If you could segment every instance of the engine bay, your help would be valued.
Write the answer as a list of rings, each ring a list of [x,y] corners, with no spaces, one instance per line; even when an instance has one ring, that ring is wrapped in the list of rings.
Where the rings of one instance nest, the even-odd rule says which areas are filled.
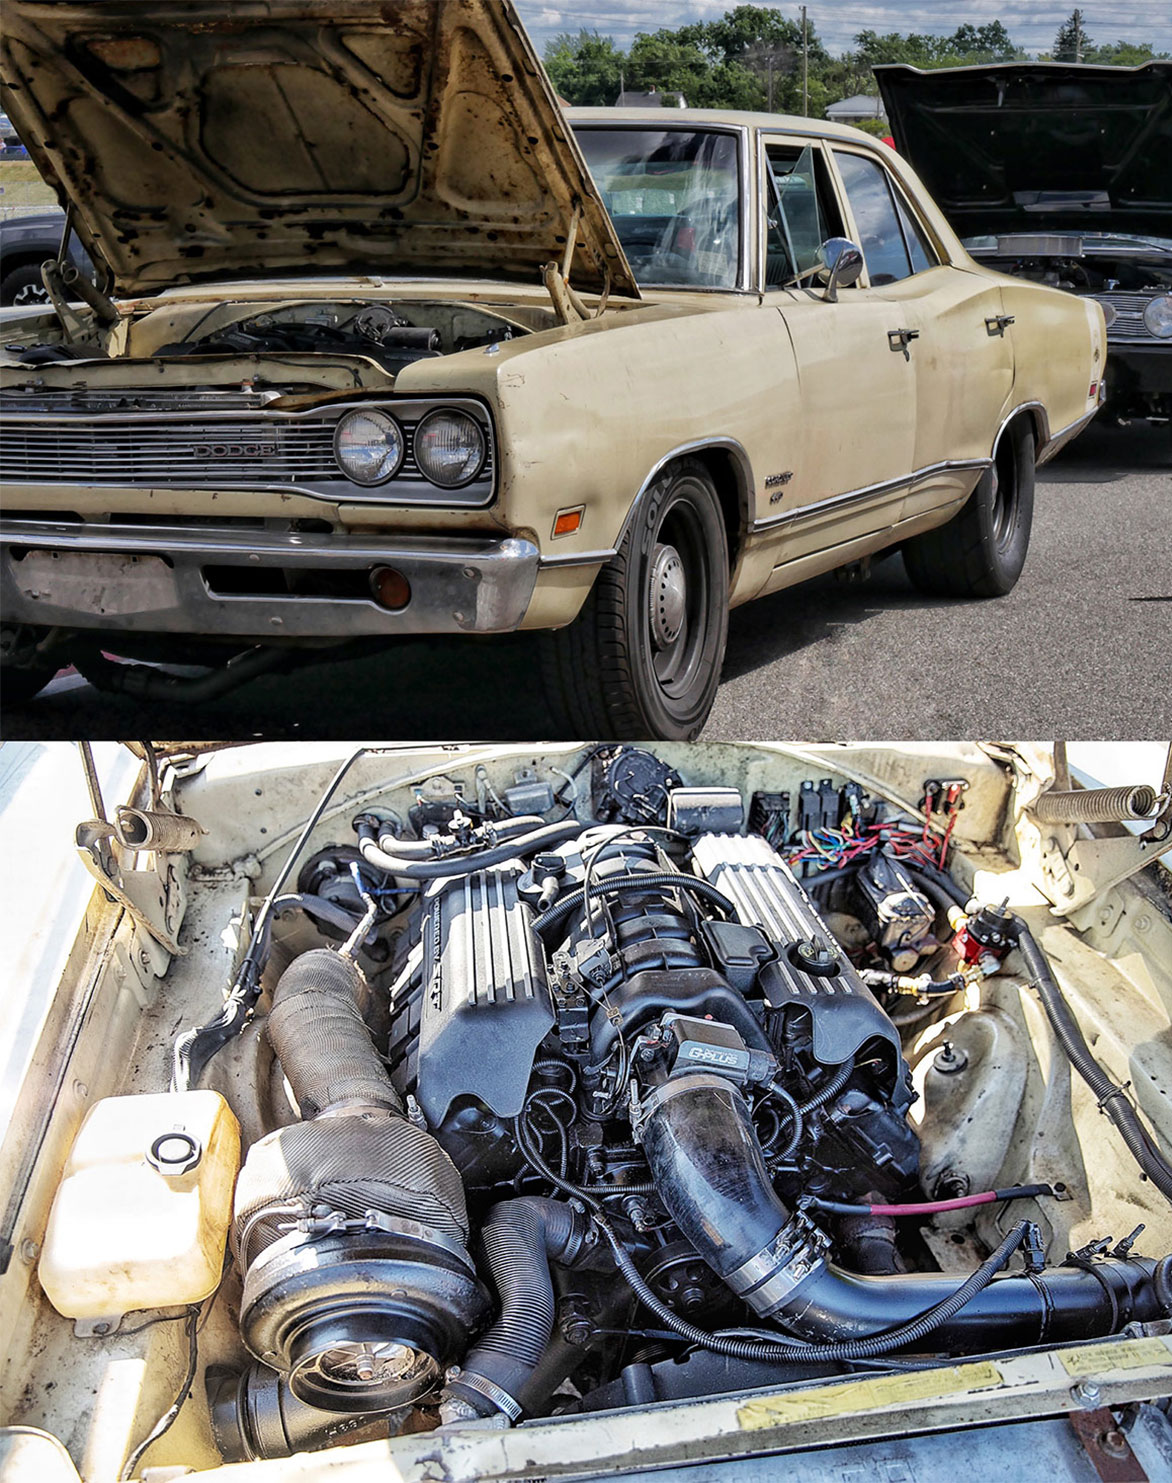
[[[119,1089],[151,1128],[165,1064],[172,1107],[146,1158],[158,1179],[223,1206],[212,1286],[99,1308],[76,1299],[80,1259],[54,1208],[40,1264],[50,1346],[142,1344],[139,1308],[156,1308],[149,1337],[190,1358],[184,1423],[164,1442],[145,1405],[127,1427],[127,1478],[142,1461],[276,1458],[368,1439],[610,1412],[1109,1336],[1164,1332],[1172,1315],[1172,1172],[1123,1091],[1094,1061],[1031,916],[1014,906],[1014,866],[989,845],[1006,815],[1005,769],[973,753],[971,769],[925,779],[915,808],[848,771],[754,766],[735,774],[688,749],[600,746],[519,761],[449,765],[333,798],[343,767],[301,828],[288,781],[275,846],[263,787],[192,877],[215,891],[193,926],[194,942],[226,941],[222,892],[244,883],[229,992],[197,1026],[182,999],[150,1025],[147,1083]],[[188,1129],[185,1099],[214,1100],[240,1136],[234,1195],[203,1185],[214,1139]],[[1117,1169],[1069,1130],[1072,1067],[1119,1122],[1105,1132]],[[1046,1040],[1051,1090],[1040,1084],[1030,1037]],[[182,793],[193,814],[207,798],[197,771]],[[27,1410],[43,1423],[54,1404],[42,1395]]]

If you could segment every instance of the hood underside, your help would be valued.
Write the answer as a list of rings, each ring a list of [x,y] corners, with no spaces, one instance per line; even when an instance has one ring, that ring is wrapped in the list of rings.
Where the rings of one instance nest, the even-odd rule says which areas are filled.
[[[533,281],[545,261],[561,261],[578,217],[570,279],[579,289],[638,294],[623,252],[511,0],[272,0],[246,8],[219,0],[67,4],[9,0],[0,55],[4,104],[43,175],[73,207],[79,236],[122,293],[142,293],[180,282],[298,271],[489,277]]]
[[[1172,234],[1172,63],[1155,61],[1136,68],[1031,63],[923,71],[903,64],[876,67],[876,76],[897,148],[917,171],[959,235],[966,237],[1040,231],[1112,232],[1143,236]]]

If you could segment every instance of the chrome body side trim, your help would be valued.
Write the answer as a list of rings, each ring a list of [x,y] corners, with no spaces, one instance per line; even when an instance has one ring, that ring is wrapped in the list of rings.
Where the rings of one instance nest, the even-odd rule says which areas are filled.
[[[552,568],[557,569],[593,566],[604,564],[617,556],[617,546],[609,549],[564,554],[542,555],[540,559],[540,566],[543,570]]]
[[[1002,437],[1009,424],[1024,412],[1036,413],[1042,427],[1042,436],[1038,446],[1038,462],[1042,462],[1042,453],[1048,446],[1051,440],[1048,411],[1040,401],[1032,400],[1018,404],[1004,416],[999,426],[993,442],[992,453],[995,458]]]
[[[814,518],[912,487],[926,479],[942,473],[963,472],[982,472],[992,464],[992,458],[967,460],[950,460],[926,466],[906,475],[839,494],[752,522],[752,533],[756,534]]]
[[[1037,457],[1038,466],[1048,462],[1082,431],[1093,419],[1100,409],[1101,402],[1096,406],[1056,433],[1050,433],[1047,425],[1047,439]]]
[[[616,551],[621,545],[648,491],[665,468],[674,461],[690,454],[712,449],[720,449],[731,453],[738,477],[738,492],[742,530],[751,534],[754,528],[751,512],[754,504],[756,489],[750,457],[742,443],[730,437],[715,436],[700,439],[679,445],[659,459],[645,478],[628,511],[615,544]]]
[[[272,639],[343,639],[352,637],[513,631],[525,616],[537,579],[540,553],[532,542],[520,539],[390,536],[383,538],[205,527],[133,526],[12,520],[0,525],[0,597],[7,620],[44,626]],[[324,596],[291,590],[217,591],[209,581],[208,568],[239,568],[243,574],[352,573],[358,578],[384,564],[399,570],[412,586],[408,606],[392,613],[364,595]]]

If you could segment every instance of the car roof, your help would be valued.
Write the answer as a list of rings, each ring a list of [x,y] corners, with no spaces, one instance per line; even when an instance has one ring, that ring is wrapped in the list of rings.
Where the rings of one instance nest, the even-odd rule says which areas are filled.
[[[879,142],[874,136],[848,125],[802,116],[720,109],[666,108],[571,107],[564,110],[571,123],[626,123],[665,127],[684,125],[696,125],[778,130],[854,142],[863,141],[875,147]]]

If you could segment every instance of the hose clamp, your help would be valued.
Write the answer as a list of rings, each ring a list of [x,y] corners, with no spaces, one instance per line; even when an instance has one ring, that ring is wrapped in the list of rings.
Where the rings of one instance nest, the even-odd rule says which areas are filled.
[[[777,1310],[795,1290],[824,1265],[824,1255],[829,1247],[828,1237],[799,1211],[766,1247],[724,1277],[726,1284],[761,1316],[768,1316]]]
[[[475,1392],[488,1400],[512,1422],[516,1422],[522,1414],[522,1407],[509,1393],[481,1374],[461,1369],[458,1374],[451,1374],[448,1381],[457,1388]]]

